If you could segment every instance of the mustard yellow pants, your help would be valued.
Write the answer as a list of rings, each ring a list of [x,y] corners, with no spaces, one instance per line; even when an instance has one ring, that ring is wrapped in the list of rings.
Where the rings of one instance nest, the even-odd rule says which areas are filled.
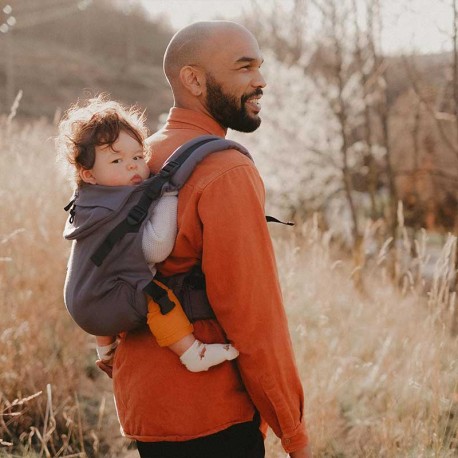
[[[147,323],[152,333],[161,347],[172,345],[193,332],[193,327],[186,316],[178,299],[174,293],[161,282],[153,280],[162,287],[168,290],[167,292],[168,298],[176,305],[171,311],[164,315],[161,312],[159,306],[154,300],[147,296],[148,302],[148,306]]]

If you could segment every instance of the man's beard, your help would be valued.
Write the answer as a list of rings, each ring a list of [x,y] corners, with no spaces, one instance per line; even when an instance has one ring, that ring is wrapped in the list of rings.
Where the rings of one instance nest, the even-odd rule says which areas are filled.
[[[236,97],[225,94],[220,86],[213,77],[207,74],[206,88],[207,92],[207,108],[209,112],[221,126],[242,132],[252,132],[258,128],[261,123],[260,117],[250,117],[245,106],[245,102],[251,97],[262,94],[262,90],[259,88],[251,94],[242,96],[240,106],[238,106],[238,101]]]

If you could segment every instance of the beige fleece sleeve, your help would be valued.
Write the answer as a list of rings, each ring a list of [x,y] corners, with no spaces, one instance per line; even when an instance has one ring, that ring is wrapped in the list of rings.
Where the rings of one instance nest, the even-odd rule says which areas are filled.
[[[178,199],[176,194],[171,194],[165,193],[159,200],[153,211],[152,217],[145,223],[142,240],[142,246],[144,255],[147,262],[151,267],[167,258],[174,246],[177,232],[177,211]]]

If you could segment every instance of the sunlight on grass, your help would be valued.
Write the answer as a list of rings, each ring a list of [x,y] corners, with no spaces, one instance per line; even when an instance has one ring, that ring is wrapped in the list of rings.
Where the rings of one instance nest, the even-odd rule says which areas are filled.
[[[313,220],[294,229],[273,228],[279,272],[289,319],[291,334],[305,393],[305,411],[315,456],[361,457],[428,456],[453,457],[458,450],[458,369],[456,339],[450,335],[455,298],[449,291],[450,262],[456,238],[446,240],[427,296],[417,274],[420,255],[408,265],[414,265],[398,288],[393,286],[384,254],[379,252],[368,265],[364,292],[357,291],[352,283],[350,262],[338,258],[327,233],[321,232]],[[0,222],[0,343],[1,347],[0,396],[0,456],[126,456],[128,443],[120,437],[108,379],[95,370],[93,341],[75,326],[63,306],[62,291],[69,244],[60,236],[66,216],[63,209],[71,190],[56,169],[52,138],[56,128],[43,120],[20,125],[13,119],[2,118],[0,122],[1,217]],[[285,457],[277,439],[270,435],[267,444],[268,458]]]

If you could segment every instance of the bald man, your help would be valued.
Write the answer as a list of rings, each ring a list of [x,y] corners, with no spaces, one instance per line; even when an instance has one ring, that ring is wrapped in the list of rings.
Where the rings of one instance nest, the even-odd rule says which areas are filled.
[[[205,276],[206,293],[217,319],[199,319],[194,322],[194,334],[203,342],[230,342],[241,352],[236,362],[226,362],[203,373],[191,373],[183,367],[172,352],[161,349],[146,328],[129,333],[123,337],[116,354],[113,373],[115,400],[124,434],[136,440],[141,457],[182,458],[259,458],[265,456],[263,438],[260,428],[261,417],[272,428],[292,458],[310,457],[303,415],[303,393],[294,360],[272,247],[264,215],[265,192],[262,181],[252,161],[237,151],[229,150],[210,155],[196,169],[179,194],[178,231],[175,247],[169,258],[159,267],[161,274],[166,277],[196,269]],[[257,41],[247,29],[233,22],[215,21],[195,23],[181,30],[172,39],[164,56],[164,70],[174,95],[174,103],[164,127],[149,139],[152,153],[151,170],[157,172],[167,157],[183,143],[201,135],[211,134],[224,137],[228,128],[250,133],[260,126],[260,101],[265,83],[260,70],[263,60]]]

